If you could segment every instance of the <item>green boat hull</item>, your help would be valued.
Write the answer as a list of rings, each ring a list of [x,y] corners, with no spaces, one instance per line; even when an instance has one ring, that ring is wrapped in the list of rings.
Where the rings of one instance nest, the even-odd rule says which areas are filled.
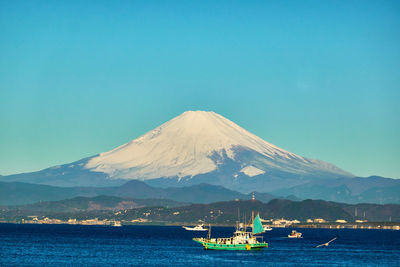
[[[199,243],[203,245],[205,250],[259,250],[263,248],[268,248],[268,243],[245,244],[220,244],[212,242],[206,242],[194,239],[193,238],[194,241]]]

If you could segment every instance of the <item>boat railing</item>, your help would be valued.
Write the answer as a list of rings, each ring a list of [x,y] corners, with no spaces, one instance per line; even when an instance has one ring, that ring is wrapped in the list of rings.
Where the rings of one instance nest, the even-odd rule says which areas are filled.
[[[217,240],[217,244],[232,244],[233,242],[233,238],[218,238]]]

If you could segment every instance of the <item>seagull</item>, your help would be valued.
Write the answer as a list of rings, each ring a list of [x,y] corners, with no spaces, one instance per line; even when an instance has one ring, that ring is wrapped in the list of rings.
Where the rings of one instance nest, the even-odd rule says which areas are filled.
[[[318,248],[323,246],[327,246],[333,241],[337,239],[337,237],[334,238],[327,242],[316,246],[315,248]]]

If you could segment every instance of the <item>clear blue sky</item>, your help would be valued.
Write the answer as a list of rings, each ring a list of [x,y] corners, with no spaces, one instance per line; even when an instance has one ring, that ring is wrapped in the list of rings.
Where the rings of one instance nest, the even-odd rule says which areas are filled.
[[[214,110],[271,143],[302,156],[324,160],[360,176],[378,175],[400,179],[400,1],[169,1],[0,1],[0,175],[37,170],[73,161],[111,149],[135,138],[187,110]]]

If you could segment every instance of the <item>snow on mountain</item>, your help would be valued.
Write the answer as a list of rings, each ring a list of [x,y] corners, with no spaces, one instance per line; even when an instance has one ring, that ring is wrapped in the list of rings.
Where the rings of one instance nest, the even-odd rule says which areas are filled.
[[[254,152],[268,160],[269,164],[260,166],[252,166],[243,162],[241,172],[250,177],[268,172],[267,168],[280,169],[294,173],[303,173],[313,171],[334,173],[347,176],[351,175],[328,163],[317,160],[310,160],[294,154],[267,142],[220,115],[213,112],[199,111],[188,111],[134,140],[108,152],[102,153],[92,158],[86,163],[85,168],[92,171],[105,173],[111,178],[138,179],[146,180],[163,177],[190,177],[215,171],[221,163],[221,159],[228,158],[234,161],[238,150],[246,150]]]
[[[251,166],[247,166],[241,169],[240,172],[244,173],[245,174],[250,177],[256,176],[262,174],[263,174],[266,172],[255,167],[250,165]]]

